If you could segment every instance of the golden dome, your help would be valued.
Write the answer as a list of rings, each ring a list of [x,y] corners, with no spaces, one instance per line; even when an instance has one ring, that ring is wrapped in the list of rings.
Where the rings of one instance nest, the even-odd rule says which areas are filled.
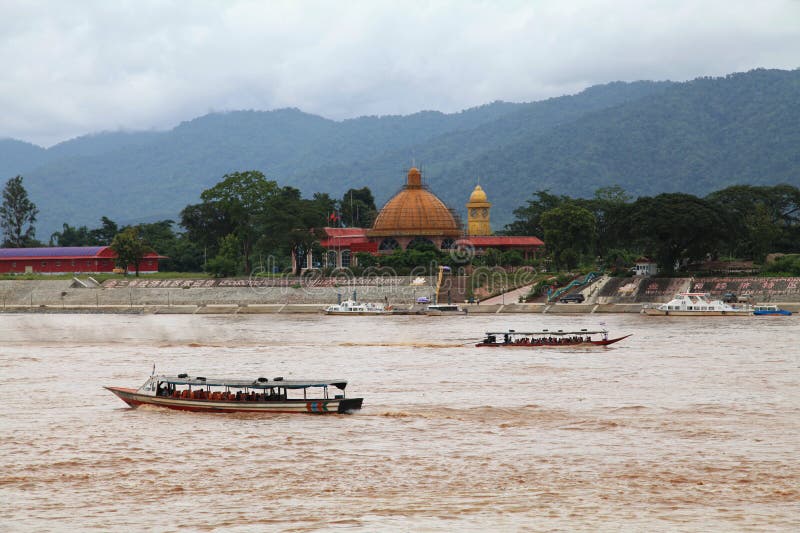
[[[477,185],[471,194],[469,198],[469,203],[478,202],[487,202],[487,195],[483,190],[480,185]]]
[[[444,203],[435,195],[422,186],[421,173],[417,168],[410,168],[406,186],[386,203],[380,211],[371,229],[366,233],[369,236],[460,236],[462,232],[453,215]]]

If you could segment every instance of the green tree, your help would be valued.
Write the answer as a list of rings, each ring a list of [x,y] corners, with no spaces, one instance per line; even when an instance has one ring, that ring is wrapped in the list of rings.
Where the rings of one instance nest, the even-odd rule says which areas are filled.
[[[548,250],[552,252],[554,260],[560,265],[567,259],[569,263],[566,268],[573,268],[576,264],[576,258],[583,254],[591,252],[594,248],[596,236],[596,224],[595,217],[591,211],[571,203],[565,203],[560,206],[545,212],[541,216],[541,225],[544,231],[544,240]],[[572,252],[565,254],[568,249]]]
[[[216,277],[226,277],[235,275],[239,269],[241,255],[239,251],[240,245],[237,237],[233,234],[229,234],[221,240],[218,254],[207,262],[207,271]]]
[[[706,197],[725,217],[728,230],[724,240],[726,248],[734,256],[762,260],[767,253],[800,251],[800,188],[784,184],[773,186],[761,186],[739,185],[730,187],[711,193]]]
[[[501,264],[504,266],[519,266],[523,264],[524,258],[521,252],[517,250],[512,249],[502,252]]]
[[[541,237],[545,233],[541,223],[541,218],[544,213],[572,200],[569,197],[550,194],[547,190],[541,190],[533,193],[534,199],[528,200],[526,206],[515,209],[513,212],[516,218],[515,221],[505,227],[504,233],[510,235],[528,235]]]
[[[176,233],[174,221],[168,219],[151,223],[138,224],[137,228],[145,242],[158,253],[167,258],[160,261],[160,268],[165,271],[198,272],[203,269],[203,249],[195,242],[190,239],[184,234]]]
[[[132,264],[134,267],[136,276],[139,276],[140,265],[143,258],[150,250],[150,248],[140,235],[137,227],[128,227],[116,235],[111,243],[110,247],[117,255],[116,263],[119,267],[124,268],[127,274],[128,266]]]
[[[87,226],[73,227],[66,223],[64,223],[62,227],[62,231],[53,233],[50,238],[50,245],[53,246],[65,247],[70,246],[85,246],[89,245],[89,231]]]
[[[226,235],[232,234],[236,236],[241,247],[240,254],[243,258],[244,268],[248,273],[251,269],[250,259],[254,243],[262,236],[259,222],[265,219],[264,215],[267,209],[275,206],[273,199],[280,193],[280,189],[275,181],[267,180],[261,172],[255,171],[227,173],[220,182],[201,193],[202,204],[189,205],[181,212],[181,225],[186,229],[190,239],[195,239],[199,244],[216,249]]]
[[[106,216],[101,216],[101,227],[90,230],[88,234],[88,240],[87,245],[100,246],[106,246],[110,245],[114,238],[119,232],[119,228],[117,224]]]
[[[119,229],[116,223],[104,216],[101,219],[101,227],[89,230],[87,226],[74,227],[65,222],[62,226],[62,230],[53,233],[50,238],[50,246],[106,246],[110,245],[114,237],[119,233]]]
[[[708,254],[715,255],[726,233],[726,220],[712,203],[689,194],[677,193],[669,193],[650,198],[640,198],[633,204],[630,219],[630,237],[655,256],[660,268],[668,272],[673,271],[677,264],[705,258]]]
[[[595,250],[596,255],[605,256],[610,249],[623,247],[626,233],[628,228],[628,221],[631,203],[631,197],[620,186],[611,186],[597,189],[593,198],[589,199],[574,199],[574,203],[592,212],[595,218],[597,234]]]
[[[375,203],[374,197],[369,187],[364,187],[360,189],[351,188],[347,191],[339,202],[339,211],[343,224],[349,227],[358,227],[367,228],[371,227],[377,214],[377,208]]]
[[[5,235],[3,247],[25,247],[36,243],[34,222],[35,224],[39,210],[29,198],[27,192],[22,183],[23,179],[20,175],[8,180],[3,190],[3,201],[0,207],[0,225]]]

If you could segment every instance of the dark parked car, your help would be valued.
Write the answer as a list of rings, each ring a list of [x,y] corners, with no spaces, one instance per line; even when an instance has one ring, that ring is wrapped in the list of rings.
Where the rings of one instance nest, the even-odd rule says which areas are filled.
[[[562,303],[569,303],[573,302],[578,303],[583,303],[585,299],[583,295],[579,293],[569,294],[565,296],[561,297],[559,301]]]

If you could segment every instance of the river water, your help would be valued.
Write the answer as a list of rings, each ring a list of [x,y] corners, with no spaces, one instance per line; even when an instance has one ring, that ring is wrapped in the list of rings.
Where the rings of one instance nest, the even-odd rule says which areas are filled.
[[[631,315],[505,315],[457,317],[191,316],[30,314],[0,316],[0,529],[7,531],[225,531],[284,530],[419,531],[628,530],[797,530],[800,523],[800,324],[797,317],[678,318]],[[346,378],[349,397],[364,396],[364,409],[345,416],[196,414],[149,408],[131,409],[101,386],[140,386],[156,363],[157,372],[242,377]],[[471,346],[487,329],[596,328],[603,320],[613,336],[632,333],[631,337],[606,349],[479,349]]]

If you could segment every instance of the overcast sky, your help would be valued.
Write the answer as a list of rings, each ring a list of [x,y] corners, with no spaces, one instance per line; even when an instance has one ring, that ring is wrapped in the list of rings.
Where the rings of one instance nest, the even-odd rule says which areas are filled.
[[[10,137],[46,146],[83,134],[106,130],[166,129],[212,111],[293,107],[334,119],[365,115],[406,114],[425,109],[451,112],[497,100],[530,101],[577,92],[590,85],[617,80],[686,80],[701,76],[715,76],[758,67],[792,69],[800,67],[800,0],[611,0],[604,2],[559,0],[499,1],[402,1],[130,0],[0,0],[0,138]]]

